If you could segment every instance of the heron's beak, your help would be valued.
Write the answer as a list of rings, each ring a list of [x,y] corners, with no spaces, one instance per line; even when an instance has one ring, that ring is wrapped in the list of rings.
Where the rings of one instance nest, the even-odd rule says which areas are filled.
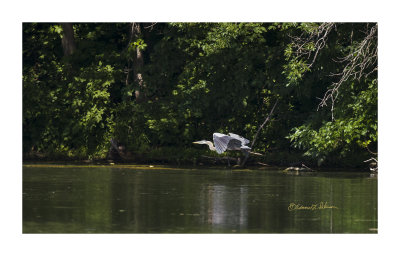
[[[194,142],[192,143],[194,144],[201,144],[200,141],[196,141]]]

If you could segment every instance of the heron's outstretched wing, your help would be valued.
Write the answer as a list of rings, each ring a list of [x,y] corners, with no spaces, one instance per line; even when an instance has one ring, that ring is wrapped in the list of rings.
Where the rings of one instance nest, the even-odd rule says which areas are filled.
[[[214,133],[213,136],[214,145],[216,149],[217,153],[221,154],[227,150],[241,150],[242,145],[242,141],[234,137],[219,133]]]
[[[213,135],[213,139],[214,145],[218,154],[220,154],[226,151],[228,147],[229,142],[232,138],[230,136],[220,133],[214,133]]]
[[[243,146],[248,144],[250,141],[239,135],[233,133],[229,133],[229,137],[230,136],[235,139],[239,140]]]

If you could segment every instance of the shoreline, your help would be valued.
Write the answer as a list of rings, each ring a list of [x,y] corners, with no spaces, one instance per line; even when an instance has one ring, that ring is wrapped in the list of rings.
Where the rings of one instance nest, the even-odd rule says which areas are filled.
[[[22,161],[22,167],[35,168],[117,168],[158,170],[187,169],[205,169],[203,170],[212,169],[239,170],[251,170],[274,171],[278,170],[283,172],[290,166],[281,166],[273,165],[269,166],[259,165],[248,165],[242,168],[234,166],[230,166],[218,164],[214,165],[210,164],[194,165],[184,164],[180,165],[168,164],[162,164],[156,163],[152,164],[142,163],[132,163],[99,162],[91,161],[93,162],[83,161]],[[321,167],[310,173],[329,172],[353,172],[368,173],[369,171],[361,168],[331,167]],[[285,173],[291,173],[290,171]]]

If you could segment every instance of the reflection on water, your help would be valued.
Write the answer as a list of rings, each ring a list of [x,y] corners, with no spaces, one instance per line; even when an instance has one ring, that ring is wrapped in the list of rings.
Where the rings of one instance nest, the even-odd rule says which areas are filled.
[[[209,202],[207,212],[207,223],[211,225],[213,230],[217,231],[218,230],[226,230],[230,228],[234,231],[237,230],[241,231],[245,231],[247,227],[247,187],[241,187],[230,189],[224,185],[207,185],[207,193]]]
[[[30,233],[377,233],[377,177],[370,177],[368,173],[349,173],[345,172],[317,173],[298,175],[285,174],[277,171],[241,170],[141,170],[122,168],[51,168],[23,167],[23,233]],[[289,212],[289,204],[295,204],[298,208]]]

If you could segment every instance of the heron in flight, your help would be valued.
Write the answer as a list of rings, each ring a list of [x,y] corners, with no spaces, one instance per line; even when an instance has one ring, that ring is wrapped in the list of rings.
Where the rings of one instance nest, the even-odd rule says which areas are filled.
[[[213,133],[213,140],[214,144],[210,141],[204,140],[193,142],[195,144],[206,144],[210,147],[208,148],[212,151],[216,151],[219,154],[221,154],[227,150],[238,150],[242,151],[245,155],[249,154],[251,148],[246,145],[250,142],[250,141],[244,138],[243,137],[233,133],[229,133],[229,135],[224,134],[220,133]]]

